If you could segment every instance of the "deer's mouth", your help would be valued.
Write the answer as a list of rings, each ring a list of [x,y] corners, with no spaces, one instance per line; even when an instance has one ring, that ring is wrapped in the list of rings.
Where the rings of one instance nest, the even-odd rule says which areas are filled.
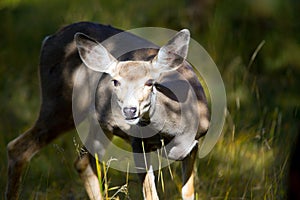
[[[140,122],[140,119],[137,115],[136,117],[132,117],[128,118],[130,117],[125,118],[126,122],[131,125],[135,125],[138,124],[139,120]]]
[[[124,119],[127,120],[129,120],[127,121],[138,119],[140,117],[137,116],[135,117],[128,117]]]

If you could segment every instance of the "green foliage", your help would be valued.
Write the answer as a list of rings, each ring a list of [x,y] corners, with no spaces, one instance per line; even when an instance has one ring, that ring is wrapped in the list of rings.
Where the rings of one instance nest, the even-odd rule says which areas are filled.
[[[68,1],[54,0],[50,1],[40,0],[1,0],[0,5],[0,83],[1,92],[0,101],[0,156],[4,159],[0,164],[0,173],[6,174],[6,144],[30,127],[37,115],[40,103],[39,94],[39,81],[37,73],[41,43],[44,37],[53,33],[62,26],[79,21],[94,21],[124,29],[148,26],[156,26],[179,30],[184,27],[190,29],[193,37],[207,50],[217,64],[224,80],[228,99],[228,115],[222,138],[207,158],[197,161],[197,196],[201,199],[285,199],[285,189],[290,150],[295,140],[299,121],[300,49],[300,25],[298,21],[300,4],[295,0],[248,0],[244,1],[232,0],[190,0],[182,1],[178,0],[168,1],[100,0],[82,1],[78,0]],[[53,199],[68,198],[83,199],[87,197],[73,167],[73,162],[77,155],[73,139],[76,133],[70,133],[44,149],[32,161],[28,167],[23,180],[22,199]],[[171,180],[168,169],[163,170],[165,191],[160,190],[160,196],[167,198],[179,198],[180,186],[179,164],[172,165],[174,180]],[[141,193],[137,192],[138,182],[136,175],[129,175],[128,181],[125,174],[111,170],[108,176],[111,187],[128,184],[128,194],[132,199],[136,196],[141,197]],[[5,186],[5,179],[0,180],[0,193],[2,196]],[[253,54],[257,48],[264,41],[255,58]],[[113,196],[114,191],[108,195]]]

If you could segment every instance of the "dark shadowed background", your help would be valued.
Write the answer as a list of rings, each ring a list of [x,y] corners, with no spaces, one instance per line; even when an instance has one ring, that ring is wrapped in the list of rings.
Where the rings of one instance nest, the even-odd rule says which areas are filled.
[[[297,137],[300,114],[300,3],[296,0],[169,0],[151,1],[93,0],[89,1],[71,0],[49,0],[0,0],[0,158],[0,172],[2,176],[0,183],[0,198],[3,199],[6,180],[6,144],[30,127],[37,116],[40,102],[39,93],[38,63],[41,43],[45,36],[52,34],[65,25],[80,21],[91,21],[112,25],[118,28],[127,29],[150,26],[161,27],[177,30],[188,28],[191,32],[191,36],[207,50],[219,68],[225,84],[228,103],[228,114],[222,136],[214,149],[206,158],[197,160],[196,197],[202,199],[286,199],[289,166],[291,149]],[[26,169],[22,182],[21,199],[87,199],[86,195],[80,180],[73,168],[73,163],[76,158],[80,141],[74,131],[60,138],[36,155]],[[129,175],[128,191],[116,193],[119,187],[126,183],[126,174],[109,169],[108,179],[109,195],[122,198],[140,199],[141,195],[136,174]],[[173,181],[168,170],[163,171],[164,183],[158,183],[161,198],[178,199],[180,190],[180,165],[175,163],[171,167],[174,177]],[[161,188],[165,185],[165,191]]]

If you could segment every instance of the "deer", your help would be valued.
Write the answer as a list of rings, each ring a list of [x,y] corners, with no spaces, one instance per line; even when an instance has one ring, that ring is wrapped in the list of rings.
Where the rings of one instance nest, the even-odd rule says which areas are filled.
[[[41,99],[39,115],[31,128],[7,144],[8,166],[8,177],[6,189],[6,200],[13,200],[19,198],[21,180],[24,169],[34,155],[44,147],[63,134],[76,128],[75,117],[78,122],[83,121],[90,111],[94,121],[89,130],[88,138],[85,145],[90,147],[89,152],[79,156],[74,165],[82,181],[89,198],[93,200],[101,200],[102,196],[98,180],[93,163],[94,159],[93,151],[99,152],[99,158],[105,154],[107,144],[102,142],[97,147],[93,146],[98,133],[94,131],[93,126],[99,126],[109,140],[117,136],[123,139],[131,145],[138,176],[140,180],[144,199],[159,199],[155,184],[154,168],[150,160],[145,161],[144,153],[151,152],[161,148],[164,139],[164,158],[182,162],[182,184],[181,195],[184,200],[194,199],[194,165],[197,154],[199,139],[206,134],[209,127],[210,118],[207,100],[202,86],[193,68],[186,60],[188,52],[190,33],[186,28],[176,34],[164,45],[160,47],[143,38],[111,26],[88,22],[78,22],[64,27],[43,41],[40,54],[39,71]],[[133,50],[121,51],[133,44]],[[120,34],[123,36],[116,39],[107,40]],[[79,93],[75,98],[73,93],[76,89]],[[90,96],[88,90],[94,90]]]

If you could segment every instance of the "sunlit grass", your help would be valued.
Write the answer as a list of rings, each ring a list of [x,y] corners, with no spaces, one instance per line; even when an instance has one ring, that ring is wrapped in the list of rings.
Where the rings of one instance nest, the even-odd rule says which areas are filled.
[[[104,200],[117,199],[119,199],[119,193],[123,193],[124,195],[128,197],[128,188],[127,190],[128,184],[128,177],[129,175],[127,170],[126,178],[126,182],[124,185],[118,186],[110,186],[110,183],[108,179],[108,171],[110,167],[110,162],[116,161],[116,160],[112,158],[106,162],[104,161],[102,161],[102,166],[101,164],[100,166],[100,162],[97,154],[95,154],[96,169],[97,175],[99,181],[100,189],[102,196]],[[109,196],[109,192],[115,192],[111,195],[113,196]],[[101,165],[102,167],[102,169],[101,170]],[[128,165],[127,169],[129,167]],[[103,188],[104,185],[104,190]]]
[[[200,199],[248,199],[259,199],[268,194],[269,187],[273,188],[277,187],[275,182],[270,182],[271,172],[275,169],[271,166],[275,163],[274,151],[258,141],[253,134],[246,132],[244,136],[239,136],[233,140],[222,138],[207,159],[198,161],[198,172],[200,192],[199,193]],[[207,169],[209,169],[210,175],[207,175]]]

